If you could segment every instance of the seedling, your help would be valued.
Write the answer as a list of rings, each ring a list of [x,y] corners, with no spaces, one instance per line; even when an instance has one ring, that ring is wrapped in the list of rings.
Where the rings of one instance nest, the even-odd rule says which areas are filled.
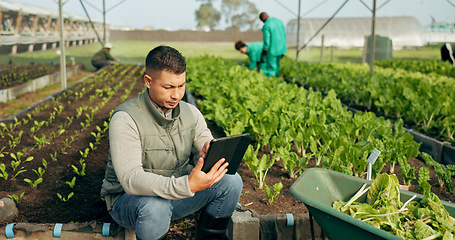
[[[14,172],[18,166],[19,166],[22,161],[21,158],[24,154],[25,153],[19,152],[15,153],[17,154],[11,153],[10,152],[10,156],[15,160],[11,161],[11,167],[13,168]],[[33,156],[29,156],[25,161],[26,162],[32,161],[34,157]]]
[[[14,148],[20,143],[23,132],[22,130],[21,130],[18,135],[19,136],[15,137],[11,134],[7,134],[10,136],[11,140],[9,140],[9,145],[11,150],[12,149]]]
[[[37,179],[38,180],[33,181],[29,179],[25,178],[24,181],[28,183],[29,183],[29,184],[32,188],[36,188],[43,180],[41,177]]]
[[[0,164],[0,172],[1,170],[0,177],[1,177],[6,180],[8,179],[8,173],[7,173],[5,164],[1,163],[3,164]]]
[[[277,199],[276,198],[279,194],[283,187],[283,184],[280,182],[276,183],[275,183],[273,187],[273,192],[265,183],[264,185],[266,192],[266,196],[269,205],[275,202],[276,202]]]
[[[83,159],[87,158],[90,152],[90,148],[85,148],[87,149],[83,149],[85,150],[83,151],[80,150],[79,152],[81,156]]]
[[[81,170],[79,170],[76,166],[72,165],[71,165],[73,169],[73,172],[80,176],[85,176],[86,174],[85,175],[85,170],[86,164],[82,158],[80,161],[81,166]]]
[[[77,177],[73,177],[71,181],[66,181],[65,183],[69,185],[71,189],[72,188],[75,186],[76,178]]]
[[[45,168],[46,170],[47,168],[47,161],[44,159],[42,159],[42,163]]]
[[[39,122],[35,120],[34,122],[34,126],[32,126],[29,132],[30,136],[33,136],[36,132],[40,130],[42,126],[47,122],[45,121],[41,121]]]
[[[14,201],[14,202],[19,203],[21,202],[23,197],[25,193],[25,191],[23,192],[18,196],[14,194],[10,195],[6,195]]]
[[[43,178],[42,177],[45,172],[45,170],[41,167],[39,167],[35,170],[34,168],[33,170],[38,176],[39,178]]]
[[[57,195],[61,201],[66,202],[74,195],[74,192],[70,192],[72,193],[69,193],[67,197],[63,197],[60,193],[57,193]]]
[[[36,142],[36,144],[38,147],[40,149],[46,145],[46,144],[50,144],[50,139],[46,139],[48,138],[43,134],[42,134],[41,138],[39,138],[35,136],[33,136]]]
[[[18,170],[12,178],[13,179],[20,174],[27,171],[27,170],[24,169],[24,167],[21,167],[20,170]]]

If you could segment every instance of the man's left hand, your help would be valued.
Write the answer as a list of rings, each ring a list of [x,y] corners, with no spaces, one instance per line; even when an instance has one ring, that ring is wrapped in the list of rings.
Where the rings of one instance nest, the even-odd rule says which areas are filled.
[[[204,162],[204,158],[200,157],[196,165],[191,172],[188,177],[188,181],[189,183],[190,189],[193,193],[204,190],[210,187],[215,183],[221,180],[228,170],[227,168],[228,164],[224,158],[220,159],[211,169],[207,174],[202,169]]]

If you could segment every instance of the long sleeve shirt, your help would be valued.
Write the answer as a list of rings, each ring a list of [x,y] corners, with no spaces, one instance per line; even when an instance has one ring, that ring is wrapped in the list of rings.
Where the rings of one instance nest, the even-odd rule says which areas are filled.
[[[283,24],[281,20],[271,17],[269,17],[264,23],[262,30],[263,35],[264,49],[268,51],[268,54],[275,56],[283,55],[287,52],[286,39],[285,29]]]
[[[189,188],[188,175],[177,177],[166,177],[153,173],[144,171],[142,164],[142,151],[140,136],[138,129],[134,121],[130,115],[122,110],[114,114],[111,119],[109,129],[109,138],[111,159],[117,178],[125,192],[129,194],[152,196],[159,196],[168,199],[178,199],[190,197],[194,195]],[[194,106],[190,105],[191,110],[196,119],[195,134],[194,141],[190,144],[199,152],[207,141],[209,141],[213,138],[200,111]],[[155,103],[154,105],[162,114],[164,118],[170,118],[173,110],[169,110],[164,113]],[[105,182],[102,184],[109,184]]]

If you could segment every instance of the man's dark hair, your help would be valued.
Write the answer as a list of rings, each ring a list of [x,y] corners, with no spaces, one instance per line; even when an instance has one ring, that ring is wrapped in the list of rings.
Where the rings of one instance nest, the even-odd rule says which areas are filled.
[[[235,43],[235,48],[236,50],[240,50],[242,48],[246,46],[246,44],[240,40]]]
[[[149,52],[146,58],[146,64],[145,62],[146,69],[146,73],[149,74],[154,71],[166,71],[170,73],[176,74],[178,75],[184,73],[186,70],[186,63],[185,59],[180,52],[173,48],[168,46],[161,45],[161,46],[156,47]]]
[[[268,15],[266,12],[261,12],[259,16],[259,19],[263,22],[265,22],[269,16]]]

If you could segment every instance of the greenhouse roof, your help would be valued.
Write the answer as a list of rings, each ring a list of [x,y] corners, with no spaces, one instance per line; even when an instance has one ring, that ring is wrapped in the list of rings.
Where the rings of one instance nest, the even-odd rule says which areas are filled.
[[[0,0],[0,8],[6,10],[8,10],[14,12],[21,12],[27,14],[41,16],[49,16],[54,18],[58,18],[60,16],[59,15],[58,11],[30,5]],[[90,20],[87,17],[79,15],[73,14],[63,13],[63,17],[67,19],[78,20],[82,21],[86,21]],[[96,19],[92,19],[92,21],[97,22],[102,22],[102,20]]]

